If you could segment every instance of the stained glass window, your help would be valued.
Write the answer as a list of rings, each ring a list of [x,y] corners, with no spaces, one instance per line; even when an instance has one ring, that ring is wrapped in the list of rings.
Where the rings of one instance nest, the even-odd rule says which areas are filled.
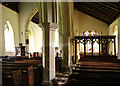
[[[93,51],[94,49],[94,53],[98,53],[99,51],[99,43],[98,45],[97,41],[95,41]]]
[[[93,31],[91,31],[91,36],[95,36],[96,33]]]
[[[85,32],[81,33],[82,36],[99,36],[101,34],[99,32],[91,30],[87,31],[83,31]],[[94,42],[93,47],[93,51],[94,53],[98,53],[99,52],[99,48],[98,39],[93,39]],[[92,51],[92,46],[91,41],[88,41],[86,45],[86,51],[87,49],[86,53],[91,53]],[[82,43],[81,46],[82,52],[84,52],[84,45]]]
[[[87,31],[83,34],[85,34],[85,36],[89,36],[90,33]]]
[[[88,42],[88,53],[91,52],[92,52],[91,42],[89,40]]]
[[[83,36],[99,36],[101,34],[99,32],[95,31],[84,31],[84,32],[80,34]]]

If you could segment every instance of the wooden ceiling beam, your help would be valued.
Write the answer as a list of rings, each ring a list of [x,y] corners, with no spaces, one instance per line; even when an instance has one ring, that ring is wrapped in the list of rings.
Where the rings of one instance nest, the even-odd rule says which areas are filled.
[[[106,19],[107,21],[111,21],[109,20],[114,19],[112,18],[107,16],[96,11],[95,11],[92,9],[85,6],[81,6],[79,5],[80,10],[82,8],[86,8],[83,10],[90,11],[90,14],[95,15],[100,18],[102,19]]]
[[[106,23],[109,25],[110,24],[116,19],[120,16],[120,11],[117,6],[119,6],[120,3],[116,3],[104,2],[79,2],[75,3],[74,1],[74,8],[77,8],[79,11],[83,11],[82,12],[87,14],[93,17]]]
[[[80,3],[80,4],[89,8],[96,12],[99,12],[99,14],[103,14],[107,17],[111,18],[112,19],[113,17],[117,17],[109,12],[105,11],[105,10],[100,8],[93,4],[87,3]]]
[[[118,10],[114,9],[111,7],[105,5],[105,3],[100,2],[102,3],[98,2],[100,3],[97,2],[93,4],[96,4],[96,6],[100,7],[100,8],[105,10],[115,15],[118,15]]]
[[[95,18],[108,24],[111,23],[106,20],[108,19],[98,17],[96,13],[94,13],[87,9],[83,8],[82,9],[78,8],[78,10],[83,12],[84,13],[89,15]],[[92,13],[92,14],[91,15],[91,13]]]
[[[102,3],[98,2],[100,3],[96,2],[98,5],[99,3],[99,7],[100,5],[103,9],[104,8],[109,11],[112,12],[117,15],[119,14],[119,7],[114,7],[114,6],[109,4],[109,2],[100,2]]]
[[[119,5],[120,7],[120,2],[108,2],[110,3],[106,3],[112,6],[113,7],[114,5],[114,8],[118,9]]]
[[[112,16],[115,16],[115,17],[118,16],[118,13],[114,12],[110,10],[106,9],[106,8],[104,9],[103,7],[99,6],[97,4],[94,4],[94,3],[90,3],[91,6],[93,6],[93,8],[96,8],[98,10],[102,12],[106,13],[107,16],[108,14]],[[105,9],[106,9],[106,10]],[[115,15],[116,14],[116,15]]]

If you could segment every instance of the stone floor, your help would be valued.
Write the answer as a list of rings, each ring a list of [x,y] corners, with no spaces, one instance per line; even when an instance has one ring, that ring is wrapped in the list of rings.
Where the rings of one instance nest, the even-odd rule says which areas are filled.
[[[56,75],[55,79],[58,83],[58,86],[62,86],[68,79],[70,73],[56,73]]]

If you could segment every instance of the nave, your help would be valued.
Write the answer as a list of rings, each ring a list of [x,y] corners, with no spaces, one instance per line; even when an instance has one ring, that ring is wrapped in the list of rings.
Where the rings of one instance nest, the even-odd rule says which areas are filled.
[[[0,63],[1,61],[0,68],[0,85],[5,86],[65,86],[72,86],[95,85],[119,85],[120,75],[120,39],[119,41],[120,33],[120,17],[119,10],[120,2],[84,2],[86,3],[78,2],[74,2],[74,0],[71,2],[59,2],[59,0],[53,0],[56,2],[44,2],[43,0],[39,0],[39,2],[0,2],[0,12],[2,13],[0,16]]]

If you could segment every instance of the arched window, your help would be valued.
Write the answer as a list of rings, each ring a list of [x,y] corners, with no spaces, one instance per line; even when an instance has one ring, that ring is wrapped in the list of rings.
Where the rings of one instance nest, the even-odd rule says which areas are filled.
[[[8,20],[7,19],[5,26],[4,27],[5,29],[4,30],[5,44],[5,52],[15,52],[14,38],[14,34],[12,26]]]

